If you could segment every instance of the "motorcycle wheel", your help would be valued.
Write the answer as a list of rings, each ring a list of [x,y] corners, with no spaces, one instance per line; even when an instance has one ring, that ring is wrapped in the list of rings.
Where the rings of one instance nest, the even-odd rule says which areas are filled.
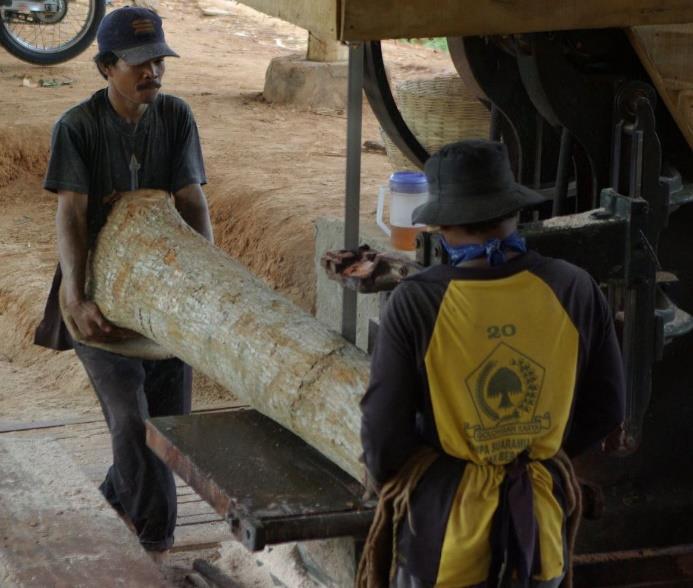
[[[61,11],[57,14],[37,17],[40,22],[15,22],[4,18],[0,20],[0,44],[10,53],[21,60],[38,65],[53,65],[72,59],[87,49],[95,38],[98,27],[105,13],[106,0],[61,0]]]

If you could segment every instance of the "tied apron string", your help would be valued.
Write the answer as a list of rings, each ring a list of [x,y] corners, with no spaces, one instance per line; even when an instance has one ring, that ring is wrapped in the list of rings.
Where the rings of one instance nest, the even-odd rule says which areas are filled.
[[[525,239],[521,237],[517,232],[514,232],[504,239],[490,239],[482,244],[466,244],[455,246],[449,245],[444,238],[440,239],[443,245],[448,254],[450,260],[450,264],[455,266],[462,262],[485,257],[487,258],[490,266],[495,266],[503,264],[506,260],[505,251],[515,251],[521,253],[527,252]]]
[[[492,559],[486,586],[493,588],[504,588],[514,582],[520,586],[528,586],[532,575],[539,572],[540,562],[536,551],[538,530],[534,510],[532,486],[527,466],[530,460],[525,451],[505,466],[506,473],[499,490],[499,503],[492,523],[491,536]],[[512,578],[514,571],[517,577]]]

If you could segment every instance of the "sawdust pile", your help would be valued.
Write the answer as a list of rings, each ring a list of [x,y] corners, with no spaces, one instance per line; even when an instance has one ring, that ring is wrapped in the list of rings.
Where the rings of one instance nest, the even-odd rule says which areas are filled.
[[[16,361],[26,360],[26,350],[31,347],[32,333],[42,308],[42,300],[37,300],[36,291],[46,291],[54,264],[52,236],[46,234],[44,221],[50,215],[51,201],[42,194],[41,181],[48,154],[49,133],[47,129],[35,127],[9,127],[0,131],[0,205],[3,211],[0,238],[2,245],[2,281],[0,285],[0,323],[11,320],[1,331],[3,335],[0,339],[0,353]]]
[[[50,139],[50,130],[44,126],[25,126],[7,127],[0,130],[0,188],[3,188],[18,178],[29,175],[37,175],[41,176],[44,172],[48,156]]]
[[[5,127],[0,133],[0,209],[4,212],[0,217],[0,343],[0,401],[5,409],[11,412],[13,420],[21,420],[31,415],[34,420],[41,414],[70,417],[94,410],[95,402],[88,389],[86,376],[71,352],[59,354],[33,345],[33,333],[42,315],[45,299],[56,264],[53,230],[54,199],[42,190],[41,184],[49,150],[50,126]],[[18,390],[30,390],[30,395],[17,394]],[[69,403],[64,402],[66,397],[75,398]]]
[[[301,212],[301,204],[292,208],[273,195],[264,193],[251,195],[220,195],[210,192],[210,208],[217,246],[237,259],[256,275],[262,277],[270,287],[281,292],[306,311],[313,312],[315,301],[315,274],[312,262],[314,246],[312,220]]]

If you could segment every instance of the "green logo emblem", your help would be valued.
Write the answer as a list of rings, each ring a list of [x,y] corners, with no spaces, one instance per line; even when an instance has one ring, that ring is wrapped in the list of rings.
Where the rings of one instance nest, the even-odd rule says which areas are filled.
[[[545,369],[531,358],[503,342],[498,345],[466,379],[466,387],[471,396],[479,418],[480,425],[466,425],[467,429],[477,443],[507,436],[531,436],[549,428],[551,420],[549,412],[540,417],[535,414],[543,384]]]

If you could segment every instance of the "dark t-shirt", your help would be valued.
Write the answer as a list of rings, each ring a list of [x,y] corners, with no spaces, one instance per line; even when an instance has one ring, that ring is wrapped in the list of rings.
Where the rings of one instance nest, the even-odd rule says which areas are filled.
[[[126,122],[116,113],[107,97],[107,90],[103,89],[95,93],[87,100],[65,112],[56,123],[52,133],[51,154],[43,187],[51,192],[70,191],[88,194],[88,213],[89,243],[91,247],[106,219],[110,208],[103,199],[115,192],[123,192],[141,188],[158,189],[173,193],[190,184],[206,184],[206,179],[197,127],[190,108],[182,99],[161,93],[135,126]],[[50,292],[44,318],[37,330],[35,340],[37,344],[56,349],[70,349],[72,344],[60,318],[57,295],[61,278],[59,267]]]
[[[158,189],[174,193],[188,184],[205,184],[206,180],[197,127],[189,106],[177,97],[160,94],[135,126],[125,121],[112,108],[105,89],[97,92],[89,99],[64,113],[57,122],[53,130],[50,159],[43,188],[53,192],[64,190],[88,194],[90,241],[94,238],[105,222],[109,208],[102,204],[103,198],[115,192],[122,192],[141,188]]]

